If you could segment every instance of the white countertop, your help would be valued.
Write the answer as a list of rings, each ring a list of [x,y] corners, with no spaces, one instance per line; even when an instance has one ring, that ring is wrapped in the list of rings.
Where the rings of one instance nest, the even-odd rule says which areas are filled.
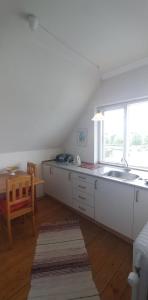
[[[111,180],[117,182],[143,188],[148,189],[148,184],[146,184],[145,180],[148,179],[148,172],[136,170],[134,169],[129,172],[130,173],[136,174],[140,177],[139,178],[129,181],[131,180],[126,180],[119,178],[114,177],[110,177],[106,175],[103,174],[109,172],[107,171],[115,170],[122,171],[123,169],[123,168],[111,166],[100,164],[98,164],[98,168],[92,170],[78,166],[72,163],[61,163],[53,160],[51,161],[46,161],[42,163],[45,165],[47,165],[55,167],[64,169],[70,171],[72,171],[88,175],[100,178],[106,178],[104,179]]]

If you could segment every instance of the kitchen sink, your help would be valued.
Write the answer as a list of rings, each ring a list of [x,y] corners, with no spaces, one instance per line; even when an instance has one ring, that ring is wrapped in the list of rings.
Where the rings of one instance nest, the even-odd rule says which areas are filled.
[[[139,176],[135,174],[122,171],[112,170],[108,171],[109,172],[102,174],[105,176],[113,177],[118,178],[122,180],[129,180],[129,181],[137,179]]]

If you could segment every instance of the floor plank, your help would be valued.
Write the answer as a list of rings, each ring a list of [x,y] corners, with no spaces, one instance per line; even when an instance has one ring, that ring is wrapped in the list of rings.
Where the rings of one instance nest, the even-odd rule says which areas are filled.
[[[101,300],[130,300],[131,296],[131,292],[127,282],[127,276],[131,269],[132,261],[132,246],[93,223],[82,217],[65,206],[51,198],[46,197],[38,201],[38,211],[36,217],[36,230],[38,234],[38,229],[41,223],[46,222],[55,222],[72,219],[79,219],[92,268],[93,277],[100,294]],[[35,246],[36,238],[32,237],[31,224],[29,218],[26,218],[24,223],[19,220],[15,221],[13,225],[13,237],[14,235],[13,248],[8,251],[7,235],[0,226],[0,300],[26,300],[30,283],[30,274]]]

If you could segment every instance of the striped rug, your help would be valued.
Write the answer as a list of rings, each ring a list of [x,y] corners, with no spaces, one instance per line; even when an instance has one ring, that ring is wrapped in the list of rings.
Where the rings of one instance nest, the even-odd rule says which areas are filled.
[[[38,237],[34,261],[32,269],[31,289],[29,293],[28,300],[80,300],[100,300],[99,295],[92,278],[90,265],[82,234],[80,228],[78,220],[74,221],[69,221],[64,223],[52,224],[43,224],[40,228],[39,237]]]

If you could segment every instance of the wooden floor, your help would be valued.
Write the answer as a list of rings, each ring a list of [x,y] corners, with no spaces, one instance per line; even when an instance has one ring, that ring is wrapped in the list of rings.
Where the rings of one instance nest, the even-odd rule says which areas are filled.
[[[92,268],[94,280],[100,293],[101,300],[127,300],[131,299],[130,289],[127,283],[127,277],[130,270],[131,272],[132,254],[132,246],[115,236],[92,223],[84,218],[80,217],[80,225],[83,233]],[[27,218],[24,223],[18,219],[13,225],[13,229],[14,241],[12,250],[8,250],[7,245],[7,237],[0,227],[0,300],[26,300],[30,281],[30,274],[36,238],[32,238],[31,224],[29,219]],[[38,211],[36,218],[37,231],[40,224],[44,222],[52,222],[74,218],[77,216],[73,211],[54,200],[46,197],[46,198],[40,200],[38,204]]]

